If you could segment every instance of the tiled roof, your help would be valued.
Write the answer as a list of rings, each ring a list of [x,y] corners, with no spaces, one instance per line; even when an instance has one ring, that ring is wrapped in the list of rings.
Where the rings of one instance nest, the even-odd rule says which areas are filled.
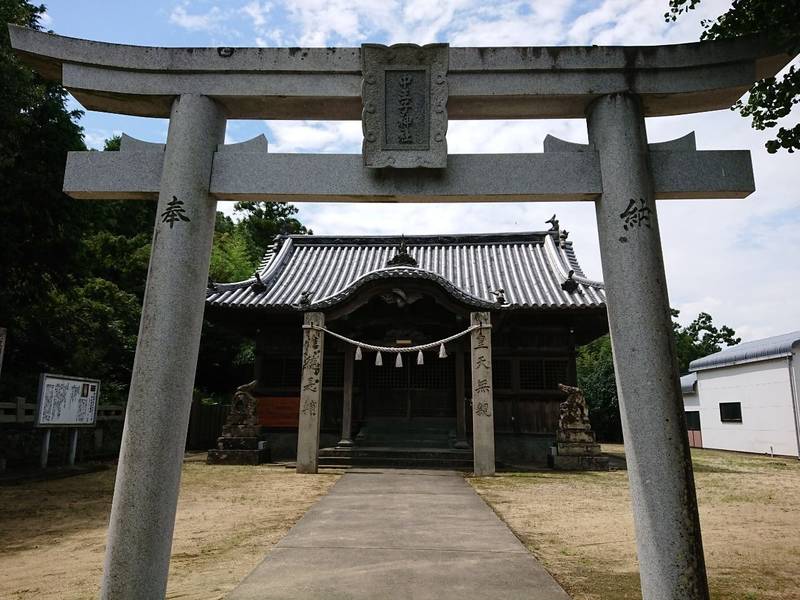
[[[559,240],[557,231],[547,232],[416,236],[336,236],[296,235],[280,237],[260,265],[258,273],[262,286],[255,277],[243,282],[215,285],[208,291],[207,302],[212,305],[266,309],[323,310],[344,301],[367,282],[383,279],[412,279],[433,281],[460,302],[473,307],[496,310],[603,307],[606,300],[602,283],[586,279],[576,259],[571,242]],[[408,254],[416,260],[416,266],[387,266],[387,262],[397,254],[402,239],[406,242]],[[562,290],[562,285],[569,277],[569,271],[574,271],[574,291]],[[505,302],[500,304],[493,292],[504,289]]]

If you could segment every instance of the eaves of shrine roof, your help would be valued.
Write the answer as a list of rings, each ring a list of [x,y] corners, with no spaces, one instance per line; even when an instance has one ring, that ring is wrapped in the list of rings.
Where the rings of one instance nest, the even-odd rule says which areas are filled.
[[[571,242],[559,239],[559,231],[544,232],[407,236],[339,236],[293,235],[279,237],[262,262],[256,276],[243,282],[210,285],[206,302],[213,306],[270,310],[323,311],[347,300],[368,283],[381,280],[415,280],[433,282],[461,304],[486,310],[562,309],[599,308],[606,306],[603,284],[586,278],[577,261]],[[402,239],[417,265],[388,266],[389,261],[396,256]],[[561,287],[570,277],[575,284]],[[498,301],[497,290],[503,290],[502,301]]]

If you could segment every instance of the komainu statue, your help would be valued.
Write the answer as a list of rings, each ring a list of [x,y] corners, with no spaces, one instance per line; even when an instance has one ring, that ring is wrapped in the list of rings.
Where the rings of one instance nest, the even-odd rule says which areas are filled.
[[[221,435],[217,440],[217,448],[208,451],[207,464],[259,464],[269,461],[269,449],[261,438],[257,412],[258,398],[253,394],[257,381],[239,387],[234,394],[228,416]]]
[[[588,409],[582,390],[580,388],[562,384],[558,384],[559,389],[567,394],[567,399],[560,404],[559,427],[559,431],[566,430],[583,430],[589,432],[591,431],[591,425],[589,420]]]
[[[568,396],[560,405],[559,421],[555,444],[552,448],[548,461],[553,468],[565,470],[608,470],[608,457],[601,455],[600,446],[596,441],[595,433],[591,429],[588,407],[581,388],[560,384],[558,388]]]
[[[233,397],[230,410],[225,424],[222,431],[222,437],[258,437],[259,433],[259,429],[257,413],[257,400],[252,393],[256,385],[257,381],[253,381],[245,385],[238,387]]]

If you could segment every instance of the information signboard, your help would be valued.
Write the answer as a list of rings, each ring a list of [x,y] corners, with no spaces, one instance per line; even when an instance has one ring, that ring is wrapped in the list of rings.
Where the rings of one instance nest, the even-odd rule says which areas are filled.
[[[100,380],[43,373],[40,378],[36,426],[41,427],[72,427],[91,426],[95,425],[97,405],[100,391]]]

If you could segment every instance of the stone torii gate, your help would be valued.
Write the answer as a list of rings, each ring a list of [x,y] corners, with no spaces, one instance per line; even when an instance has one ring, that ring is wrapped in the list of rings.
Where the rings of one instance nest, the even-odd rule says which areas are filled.
[[[102,597],[115,600],[164,597],[181,468],[201,326],[217,200],[392,202],[591,201],[595,204],[630,483],[644,599],[705,600],[708,594],[694,486],[675,357],[655,199],[678,198],[743,198],[755,190],[748,151],[695,151],[693,136],[662,144],[647,144],[644,118],[728,108],[757,79],[777,73],[791,58],[754,39],[654,47],[452,48],[445,45],[345,48],[148,48],[90,42],[9,26],[12,44],[20,58],[48,79],[60,81],[86,109],[170,119],[166,146],[126,139],[119,153],[69,153],[63,189],[77,199],[158,199],[158,212],[109,529]],[[582,147],[548,137],[543,154],[446,155],[447,117],[455,119],[587,118],[590,144]],[[223,146],[226,119],[288,119],[363,120],[364,155],[269,154],[263,137],[239,145]]]

